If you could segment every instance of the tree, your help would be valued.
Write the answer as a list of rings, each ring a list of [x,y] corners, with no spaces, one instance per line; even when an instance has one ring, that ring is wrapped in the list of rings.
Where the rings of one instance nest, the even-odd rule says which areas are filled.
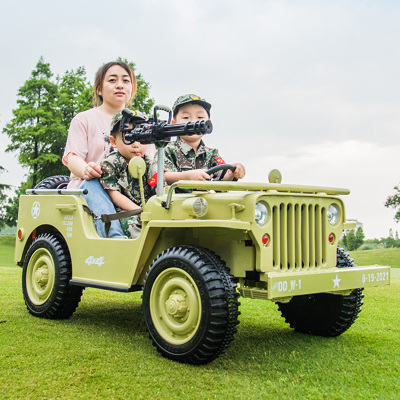
[[[388,196],[387,201],[386,199],[385,205],[386,207],[395,209],[396,213],[394,218],[396,222],[400,221],[400,187],[395,185],[394,190],[397,192],[393,195]]]
[[[92,107],[91,99],[92,101],[93,88],[86,78],[86,72],[84,67],[79,67],[75,70],[67,71],[62,77],[58,76],[57,81],[59,90],[57,103],[62,115],[62,122],[67,131],[68,129],[72,118],[78,113],[86,110]]]
[[[5,191],[10,188],[10,185],[0,183],[0,230],[5,224],[6,208],[5,204],[7,197]],[[1,166],[0,167],[0,174],[1,174],[7,170]]]
[[[356,240],[356,249],[357,249],[364,243],[365,235],[362,228],[360,227],[359,227],[356,232],[355,236]]]
[[[347,250],[349,251],[353,251],[357,249],[357,246],[356,237],[354,233],[354,230],[350,230],[347,235]]]
[[[57,104],[58,92],[58,86],[50,80],[52,74],[48,63],[44,63],[42,56],[38,62],[30,77],[19,90],[17,103],[19,107],[13,111],[14,118],[3,130],[9,137],[12,143],[6,148],[6,152],[17,151],[19,163],[23,166],[28,168],[28,176],[32,178],[33,187],[41,180],[50,175],[65,173],[65,168],[61,163],[61,149],[65,146],[66,134],[62,122],[62,114]]]
[[[338,244],[339,246],[345,248],[343,249],[347,250],[347,237],[346,233],[343,233],[343,235],[341,239],[340,239]]]

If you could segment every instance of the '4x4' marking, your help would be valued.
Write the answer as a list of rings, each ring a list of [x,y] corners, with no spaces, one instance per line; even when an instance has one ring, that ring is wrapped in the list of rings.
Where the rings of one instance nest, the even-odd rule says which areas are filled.
[[[104,261],[104,257],[100,257],[96,258],[92,256],[89,256],[85,261],[85,263],[89,265],[93,265],[93,264],[98,266],[98,267],[102,266],[105,262]]]

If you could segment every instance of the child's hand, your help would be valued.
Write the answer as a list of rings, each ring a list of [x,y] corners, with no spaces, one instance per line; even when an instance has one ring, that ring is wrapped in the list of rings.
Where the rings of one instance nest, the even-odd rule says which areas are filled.
[[[245,172],[245,167],[240,163],[235,163],[232,165],[236,166],[236,169],[234,173],[233,172],[233,177],[238,179],[242,179],[245,175],[246,171]]]
[[[212,178],[202,169],[198,169],[194,170],[188,171],[189,176],[189,180],[195,180],[202,181]]]
[[[227,170],[227,172],[224,178],[224,180],[228,180],[227,181],[231,180],[235,178],[238,179],[242,179],[245,175],[245,170],[244,166],[240,163],[235,163],[231,165],[237,166],[236,167],[236,169],[233,173],[231,170]]]

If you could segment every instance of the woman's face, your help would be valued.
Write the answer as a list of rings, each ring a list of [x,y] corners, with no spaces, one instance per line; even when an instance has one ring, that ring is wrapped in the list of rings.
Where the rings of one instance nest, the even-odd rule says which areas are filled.
[[[103,98],[103,102],[111,106],[116,107],[122,107],[131,99],[132,91],[132,83],[129,75],[127,71],[122,67],[118,65],[114,65],[108,69],[104,78],[101,89],[98,93]]]

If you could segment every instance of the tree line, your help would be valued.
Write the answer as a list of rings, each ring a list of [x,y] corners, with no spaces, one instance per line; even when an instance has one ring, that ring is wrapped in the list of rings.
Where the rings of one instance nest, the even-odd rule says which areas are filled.
[[[11,121],[7,123],[2,132],[8,136],[10,143],[4,151],[17,153],[19,164],[27,170],[24,181],[15,190],[14,195],[8,196],[10,185],[0,184],[0,229],[5,225],[14,226],[17,222],[19,195],[24,194],[26,190],[34,187],[42,180],[53,175],[69,175],[69,171],[61,162],[70,122],[75,115],[92,107],[93,87],[87,78],[85,68],[81,66],[74,70],[66,71],[63,75],[54,77],[49,64],[41,56],[30,76],[18,90],[17,97],[17,107],[12,111],[13,117]],[[132,108],[149,116],[155,101],[149,95],[150,84],[135,70],[135,64],[119,57],[117,61],[123,61],[132,67],[137,78],[137,91]],[[0,166],[0,174],[7,172],[5,166]]]

